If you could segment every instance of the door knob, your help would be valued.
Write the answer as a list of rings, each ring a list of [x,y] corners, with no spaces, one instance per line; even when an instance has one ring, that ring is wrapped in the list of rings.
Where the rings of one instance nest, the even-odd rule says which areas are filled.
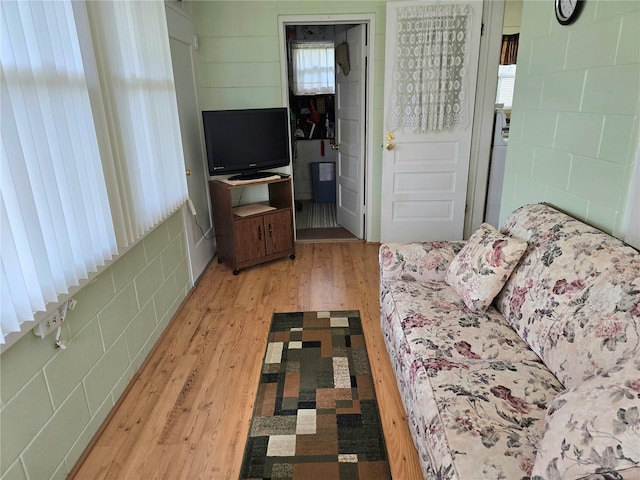
[[[191,171],[190,169],[186,169],[185,174],[187,175],[185,176],[189,176],[191,175]]]
[[[390,151],[394,149],[395,145],[393,142],[388,142],[385,146],[386,149]]]
[[[339,149],[339,144],[331,144],[331,149],[335,151],[338,151]]]

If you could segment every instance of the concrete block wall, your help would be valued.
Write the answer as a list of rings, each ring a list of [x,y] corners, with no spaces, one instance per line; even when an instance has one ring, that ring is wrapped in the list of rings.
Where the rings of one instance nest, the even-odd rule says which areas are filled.
[[[179,211],[159,226],[74,296],[78,303],[74,311],[69,311],[63,325],[62,337],[66,340],[67,350],[54,348],[55,332],[42,339],[29,333],[0,356],[0,480],[40,480],[65,478],[146,358],[191,288],[182,216]]]
[[[623,220],[632,171],[640,138],[640,3],[621,0],[591,0],[586,2],[581,15],[573,25],[563,26],[556,21],[552,2],[524,2],[517,72],[500,220],[515,208],[525,203],[547,201],[608,232],[618,236]]]

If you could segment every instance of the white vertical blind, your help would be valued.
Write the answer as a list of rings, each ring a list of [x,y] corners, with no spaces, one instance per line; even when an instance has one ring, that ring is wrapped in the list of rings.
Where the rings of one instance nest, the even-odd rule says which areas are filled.
[[[117,250],[87,90],[71,6],[70,2],[22,2],[2,1],[1,48],[1,120],[2,142],[1,156],[2,224],[1,242],[2,287],[0,344],[7,332],[19,331],[21,322],[32,320],[34,311],[44,311],[47,303],[56,302],[58,297],[111,258]]]
[[[187,197],[186,182],[164,7],[161,1],[146,2],[124,1],[120,2],[22,1],[2,0],[1,5],[1,193],[0,216],[1,258],[0,344],[8,333],[19,331],[22,322],[33,320],[35,312],[41,311],[109,261],[123,247],[127,247],[178,209]]]
[[[107,181],[117,185],[118,198],[112,207],[116,224],[124,227],[122,242],[128,245],[164,220],[185,202],[187,195],[183,155],[165,14],[163,2],[123,2],[91,1],[86,3],[95,56],[87,57],[87,61],[95,61],[102,90],[115,175],[115,179]]]
[[[329,94],[335,93],[335,63],[334,44],[331,42],[314,42],[312,43],[296,42],[291,43],[291,49],[293,77],[292,85],[294,95],[306,95]]]

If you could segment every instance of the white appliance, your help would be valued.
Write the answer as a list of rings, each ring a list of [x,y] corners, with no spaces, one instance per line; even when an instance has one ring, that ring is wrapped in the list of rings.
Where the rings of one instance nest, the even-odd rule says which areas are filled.
[[[509,128],[506,116],[502,104],[496,104],[494,120],[494,131],[491,154],[487,196],[484,221],[498,228],[499,217],[504,175]]]

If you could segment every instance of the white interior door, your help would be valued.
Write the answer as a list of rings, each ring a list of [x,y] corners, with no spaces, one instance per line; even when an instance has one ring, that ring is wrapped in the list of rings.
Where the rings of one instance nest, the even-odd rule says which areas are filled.
[[[387,2],[387,11],[385,63],[384,127],[381,202],[381,238],[382,242],[461,239],[463,234],[468,173],[482,13],[482,2],[478,0],[416,1]],[[463,104],[467,109],[468,124],[442,130],[430,128],[398,127],[397,117],[393,118],[393,106],[397,105],[399,76],[427,78],[435,71],[428,62],[457,61],[454,55],[424,60],[408,59],[402,54],[411,44],[414,48],[418,44],[417,37],[424,34],[424,22],[408,22],[412,15],[423,15],[426,7],[457,5],[469,5],[471,9],[471,25],[462,37],[467,47],[467,63],[462,75],[466,97]],[[437,48],[427,40],[425,50]],[[408,112],[415,115],[415,104]],[[443,81],[456,81],[450,78]]]
[[[336,35],[335,46],[347,41],[349,49],[349,58],[350,70],[346,76],[339,66],[336,73],[336,142],[337,153],[336,172],[336,206],[338,223],[358,238],[363,238],[364,228],[363,182],[364,177],[365,147],[366,51],[366,26],[362,24]]]
[[[215,242],[213,237],[208,186],[208,173],[203,152],[202,128],[200,121],[200,111],[197,102],[194,63],[194,44],[195,32],[192,20],[182,14],[166,6],[167,19],[174,76],[186,171],[189,196],[195,208],[195,217],[189,208],[184,208],[185,228],[192,280],[195,283],[215,253]]]

